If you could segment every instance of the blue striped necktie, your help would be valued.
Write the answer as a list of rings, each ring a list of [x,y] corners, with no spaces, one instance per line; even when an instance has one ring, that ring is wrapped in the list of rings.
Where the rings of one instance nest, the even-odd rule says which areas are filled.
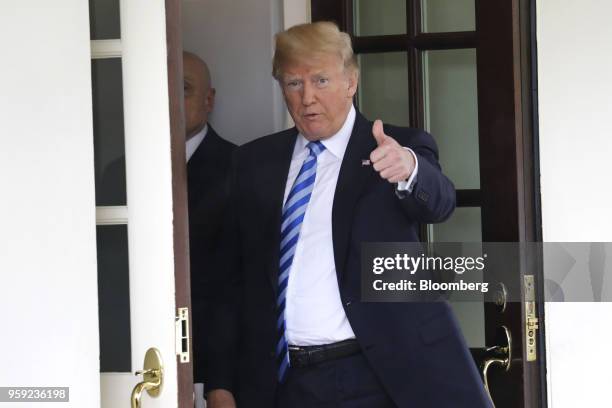
[[[279,365],[278,380],[282,383],[285,379],[290,362],[286,332],[285,310],[286,302],[286,295],[290,271],[299,237],[300,230],[313,189],[316,176],[317,157],[325,148],[320,141],[309,142],[307,146],[310,151],[309,155],[305,160],[286,200],[283,210],[281,221],[280,266],[278,280],[277,315],[278,342],[276,349],[276,357]]]

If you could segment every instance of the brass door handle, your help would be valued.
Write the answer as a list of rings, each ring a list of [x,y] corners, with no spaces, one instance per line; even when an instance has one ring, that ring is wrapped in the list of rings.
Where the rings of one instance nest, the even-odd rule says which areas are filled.
[[[511,352],[512,348],[512,339],[510,331],[505,325],[501,327],[503,333],[502,340],[503,345],[487,348],[486,353],[488,356],[484,361],[482,367],[482,372],[485,390],[495,408],[495,404],[491,395],[488,380],[488,371],[491,366],[498,365],[508,371],[511,366],[512,356]]]
[[[131,395],[131,408],[140,408],[142,392],[146,390],[149,395],[154,398],[158,396],[161,392],[163,383],[163,366],[160,352],[155,348],[151,348],[145,353],[144,365],[144,369],[140,371],[136,371],[135,375],[143,375],[143,381],[138,383],[134,388]]]

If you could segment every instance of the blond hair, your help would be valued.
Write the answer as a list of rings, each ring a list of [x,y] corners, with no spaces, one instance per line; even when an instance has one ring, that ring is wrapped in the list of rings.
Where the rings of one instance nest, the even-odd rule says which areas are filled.
[[[282,74],[282,70],[287,64],[302,61],[310,58],[317,54],[337,54],[341,59],[346,70],[353,71],[358,71],[357,61],[352,48],[350,36],[346,33],[339,30],[338,26],[332,22],[317,22],[313,23],[296,25],[275,35],[275,51],[273,59],[273,69],[272,73],[273,77],[279,80]]]

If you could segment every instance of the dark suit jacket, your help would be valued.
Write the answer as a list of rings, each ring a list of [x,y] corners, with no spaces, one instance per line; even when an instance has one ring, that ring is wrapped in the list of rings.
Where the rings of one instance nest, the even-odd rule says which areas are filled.
[[[190,256],[194,370],[194,382],[203,382],[205,368],[208,364],[202,351],[206,337],[204,331],[209,305],[206,295],[209,276],[216,268],[217,251],[225,212],[228,201],[228,183],[231,155],[235,145],[221,138],[209,124],[207,134],[190,159],[187,165]],[[121,158],[110,164],[104,174],[98,194],[98,205],[122,205],[126,204],[125,171],[125,160]]]
[[[360,251],[362,242],[385,242],[418,241],[418,223],[437,223],[449,217],[455,206],[455,191],[453,185],[440,171],[435,143],[430,135],[416,129],[385,126],[385,132],[415,152],[419,161],[418,180],[412,194],[401,199],[395,194],[394,185],[382,179],[371,166],[362,166],[361,161],[368,158],[376,143],[371,131],[373,124],[358,113],[342,164],[335,192],[332,213],[334,255],[341,298],[348,319],[365,356],[389,395],[399,407],[489,407],[476,367],[447,303],[363,303],[360,298]],[[211,360],[208,389],[224,388],[234,391],[240,408],[253,407],[269,408],[274,406],[277,367],[274,352],[277,337],[275,307],[279,258],[280,222],[286,179],[297,133],[295,128],[256,140],[237,149],[232,166],[232,180],[225,267],[217,276],[218,297],[212,321]]]
[[[217,262],[218,258],[217,254],[224,217],[228,202],[229,171],[232,152],[236,146],[218,136],[210,125],[206,136],[187,163],[190,254],[193,350],[194,364],[194,382],[204,382],[206,368],[208,364],[205,353],[202,352],[208,334],[205,331],[205,322],[207,321],[210,307],[207,296],[210,277],[218,268]]]

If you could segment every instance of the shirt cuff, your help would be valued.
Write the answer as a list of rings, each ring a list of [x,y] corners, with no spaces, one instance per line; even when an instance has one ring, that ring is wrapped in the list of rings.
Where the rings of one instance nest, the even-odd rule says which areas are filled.
[[[412,173],[408,179],[397,183],[397,191],[404,191],[410,193],[412,193],[414,186],[416,182],[416,178],[418,171],[418,159],[415,153],[408,147],[403,147],[411,153],[414,158],[415,162],[415,167]]]

